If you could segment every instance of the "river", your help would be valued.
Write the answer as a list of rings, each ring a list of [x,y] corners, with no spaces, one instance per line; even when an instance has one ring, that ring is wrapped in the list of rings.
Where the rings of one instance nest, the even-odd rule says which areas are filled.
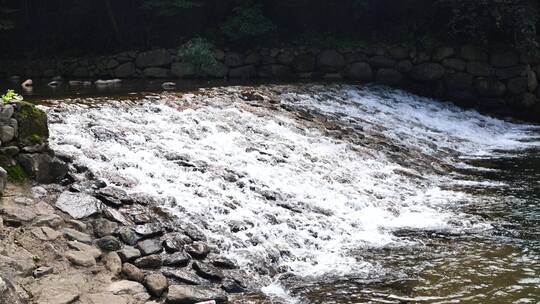
[[[540,297],[540,126],[493,118],[443,102],[384,87],[340,84],[277,84],[214,87],[162,93],[115,94],[108,97],[72,96],[68,98],[34,96],[48,111],[51,124],[51,146],[55,151],[71,156],[76,164],[87,167],[95,176],[130,193],[144,193],[155,198],[156,217],[166,213],[178,227],[194,226],[224,255],[239,264],[251,292],[235,296],[236,303],[539,303]]]

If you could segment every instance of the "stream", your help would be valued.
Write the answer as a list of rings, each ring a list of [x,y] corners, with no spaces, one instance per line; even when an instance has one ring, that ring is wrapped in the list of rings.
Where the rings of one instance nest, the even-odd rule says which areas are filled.
[[[51,130],[51,147],[58,153],[69,156],[77,166],[84,166],[96,177],[129,193],[143,193],[152,198],[158,211],[153,216],[165,216],[179,227],[196,227],[222,255],[232,260],[244,271],[249,292],[231,297],[236,303],[540,303],[540,126],[493,118],[443,102],[384,87],[341,84],[252,85],[212,87],[160,93],[118,94],[108,96],[34,96],[48,112]]]

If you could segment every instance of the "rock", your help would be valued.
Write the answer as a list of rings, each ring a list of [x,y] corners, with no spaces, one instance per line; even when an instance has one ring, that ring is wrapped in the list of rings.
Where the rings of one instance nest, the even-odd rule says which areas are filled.
[[[166,266],[172,266],[183,267],[188,265],[191,258],[186,252],[174,252],[176,253],[166,255],[164,259],[163,264]]]
[[[122,227],[118,229],[118,234],[119,234],[122,241],[127,244],[132,246],[137,244],[136,243],[142,238],[131,228],[127,227]]]
[[[182,304],[195,303],[214,300],[218,303],[224,303],[228,301],[226,294],[222,290],[199,286],[175,285],[169,286],[169,291],[166,298],[166,303],[171,304]]]
[[[176,88],[176,83],[172,82],[165,82],[161,84],[161,88],[165,90],[172,90]]]
[[[140,225],[135,226],[135,232],[139,235],[143,237],[151,237],[160,235],[163,233],[162,228],[162,226],[158,223],[150,223],[146,224]]]
[[[14,113],[14,108],[13,106],[9,104],[5,104],[2,109],[0,113],[0,121],[5,122],[9,122]]]
[[[206,67],[203,68],[203,73],[210,77],[217,78],[224,78],[228,75],[229,71],[229,68],[224,64],[220,62],[218,62],[214,64],[214,65]]]
[[[64,223],[63,219],[59,216],[55,214],[51,214],[49,215],[44,215],[39,217],[34,221],[34,225],[39,226],[43,226],[45,225],[52,228],[56,229],[63,225]]]
[[[145,280],[145,284],[147,288],[151,295],[158,297],[160,297],[167,288],[168,286],[168,282],[166,277],[161,274],[152,274],[147,276]]]
[[[447,75],[446,80],[445,82],[448,89],[453,90],[469,90],[472,88],[473,80],[473,76],[469,74],[465,73],[453,73],[455,74],[451,74]]]
[[[119,275],[122,269],[122,262],[119,256],[116,252],[110,252],[104,256],[102,260],[105,265],[106,268],[115,276]]]
[[[458,71],[463,71],[466,69],[467,65],[465,61],[461,59],[455,58],[451,58],[447,59],[444,59],[443,62],[443,66],[445,66],[447,68],[452,69]]]
[[[132,281],[124,280],[114,282],[109,285],[108,291],[115,295],[129,295],[134,296],[137,300],[144,301],[149,300],[150,296],[146,291],[145,287],[140,283]]]
[[[172,280],[183,284],[194,285],[199,285],[203,284],[204,281],[199,277],[197,275],[186,270],[179,269],[176,269],[172,270],[164,270],[163,273],[164,275]]]
[[[49,137],[48,126],[48,122],[46,113],[30,103],[22,101],[18,103],[18,110],[13,114],[13,118],[17,120],[18,124],[18,140],[21,145],[31,145],[36,143],[36,141],[45,141]]]
[[[526,75],[527,75],[528,84],[528,88],[529,92],[534,92],[538,87],[538,81],[536,73],[533,71],[528,71]]]
[[[339,72],[345,67],[346,63],[344,56],[336,51],[332,50],[327,50],[320,53],[317,57],[317,66],[321,71],[326,72]]]
[[[114,221],[123,225],[127,225],[130,224],[123,214],[117,210],[109,207],[106,207],[103,211],[103,213],[104,217],[110,220]]]
[[[525,77],[518,77],[520,78],[516,78],[510,79],[507,83],[507,88],[509,93],[512,94],[516,95],[524,93],[528,91],[528,79]]]
[[[243,65],[244,63],[244,57],[240,53],[234,52],[227,52],[224,59],[225,66],[226,65],[229,67],[238,67]]]
[[[293,67],[295,71],[301,73],[305,73],[312,72],[315,68],[316,61],[315,57],[309,54],[302,54],[298,56],[297,56],[294,61],[293,63]]]
[[[24,88],[31,88],[33,86],[33,82],[32,79],[28,79],[26,80],[20,85]]]
[[[396,66],[396,70],[402,73],[408,73],[412,70],[413,66],[413,63],[409,60],[403,60],[399,62],[398,62]]]
[[[71,241],[67,243],[69,247],[78,251],[88,252],[90,254],[95,258],[99,258],[102,254],[101,250],[92,246],[76,241]]]
[[[121,79],[113,79],[105,80],[99,79],[93,83],[99,88],[116,87],[121,85],[122,81]]]
[[[134,63],[130,62],[127,62],[122,64],[115,68],[113,73],[115,77],[122,78],[131,78],[135,76],[136,72],[136,67]]]
[[[215,49],[211,52],[213,52],[213,55],[216,60],[220,61],[224,60],[225,56],[225,52],[223,50],[219,49]]]
[[[512,67],[495,69],[495,74],[499,80],[505,80],[513,78],[526,76],[529,71],[530,71],[530,67],[526,65],[518,65]]]
[[[1,126],[0,129],[0,141],[3,143],[7,143],[13,140],[15,136],[15,130],[13,127],[7,126]]]
[[[137,267],[144,268],[148,268],[153,269],[161,267],[163,262],[161,257],[158,255],[148,255],[150,256],[145,256],[137,259],[133,262]]]
[[[195,243],[186,246],[185,248],[186,252],[190,254],[193,257],[197,259],[203,259],[207,256],[210,251],[209,247],[205,244],[201,242],[193,242]]]
[[[471,61],[480,61],[485,62],[488,60],[488,56],[486,52],[484,52],[481,48],[471,45],[464,45],[461,49],[461,57],[464,59]]]
[[[277,62],[280,64],[289,66],[290,65],[294,62],[295,56],[293,52],[289,51],[282,51],[277,57]],[[247,62],[247,59],[246,60]]]
[[[64,228],[63,230],[63,234],[65,238],[69,240],[73,240],[87,244],[91,244],[92,240],[91,236],[85,233],[77,231],[77,230],[69,228]]]
[[[369,62],[371,66],[375,69],[384,68],[394,68],[397,62],[393,59],[386,56],[375,56],[371,58],[370,58]]]
[[[137,246],[143,256],[159,253],[164,250],[161,244],[161,241],[157,239],[148,239],[143,241],[138,242]]]
[[[33,208],[24,206],[7,206],[1,208],[0,213],[4,215],[4,223],[12,225],[19,226],[23,223],[32,221],[36,216],[35,212],[34,212]]]
[[[477,61],[471,61],[467,63],[467,72],[475,76],[485,77],[490,76],[493,72],[492,67],[488,64],[483,62]]]
[[[19,163],[25,171],[28,174],[32,177],[38,182],[43,183],[50,183],[55,182],[59,180],[64,177],[67,173],[67,165],[62,161],[56,158],[54,158],[46,154],[19,154],[17,158]]]
[[[169,52],[165,49],[157,49],[146,52],[143,52],[138,55],[135,62],[137,67],[141,68],[166,66],[172,63],[173,59]]]
[[[235,68],[231,68],[229,71],[229,77],[234,78],[245,79],[249,79],[257,76],[257,72],[254,66],[253,65],[249,65],[247,66],[243,66]]]
[[[245,292],[245,286],[233,279],[227,278],[223,280],[222,285],[222,289],[229,293],[240,293]]]
[[[83,193],[76,193],[65,191],[58,197],[55,206],[64,212],[76,219],[82,219],[100,212],[103,208],[102,203],[97,199],[87,194]]]
[[[389,54],[392,58],[397,60],[401,60],[405,59],[409,57],[409,52],[406,48],[402,47],[394,47],[389,49]]]
[[[6,170],[4,170],[1,166],[0,169],[0,196],[3,196],[7,183],[8,179],[8,175]]]
[[[193,261],[193,269],[195,270],[197,274],[203,278],[214,281],[219,281],[223,279],[223,273],[217,268],[211,265],[204,263],[195,261],[194,263]]]
[[[279,78],[283,79],[287,78],[291,78],[295,77],[295,75],[290,67],[285,65],[279,65],[274,64],[270,65],[264,65],[259,68],[258,72],[257,72],[259,77],[264,78]]]
[[[37,238],[43,241],[52,241],[58,238],[61,234],[58,232],[50,228],[45,226],[46,227],[40,227],[32,228],[32,234]]]
[[[450,57],[452,57],[454,54],[454,49],[450,47],[440,47],[435,50],[432,57],[433,60],[438,62]]]
[[[163,246],[168,253],[172,253],[177,252],[183,250],[184,246],[184,245],[189,244],[193,243],[192,242],[191,238],[185,235],[178,233],[171,233],[164,236]]]
[[[124,263],[122,266],[122,273],[127,279],[142,283],[144,280],[145,276],[144,272],[134,265],[129,263]]]
[[[169,70],[165,68],[154,67],[150,67],[143,70],[143,74],[145,77],[152,78],[165,78],[169,77]]]
[[[421,81],[435,81],[440,79],[444,76],[445,72],[445,68],[441,65],[437,63],[423,63],[416,66],[414,66],[411,72],[411,76],[414,80]]]
[[[195,70],[192,65],[187,63],[181,62],[176,62],[178,63],[173,63],[171,66],[171,74],[179,78],[187,78],[195,76]]]
[[[217,258],[213,258],[211,261],[214,266],[226,269],[236,269],[237,267],[237,265],[231,260],[227,258],[223,257],[215,257]]]
[[[88,304],[128,304],[127,300],[124,297],[117,295],[106,293],[101,293],[97,294],[92,294],[85,296],[88,300]]]
[[[73,264],[79,266],[87,267],[91,267],[96,265],[96,262],[94,257],[90,252],[84,251],[70,251],[66,252],[65,257]]]
[[[109,235],[96,240],[96,243],[99,248],[106,251],[115,251],[120,249],[121,245],[117,238]]]
[[[99,218],[94,221],[93,226],[95,235],[100,238],[106,236],[114,234],[117,230],[119,225],[115,222],[113,222],[103,218]]]
[[[376,78],[376,82],[378,83],[390,85],[396,85],[402,82],[403,81],[403,77],[401,73],[393,69],[387,68],[382,68],[377,71]]]
[[[354,80],[367,81],[371,81],[373,78],[373,73],[371,67],[368,63],[362,62],[358,62],[351,64],[346,73],[347,77]]]
[[[33,277],[36,278],[40,278],[49,274],[52,274],[55,268],[51,267],[42,266],[35,269],[32,273]]]
[[[498,97],[503,96],[506,92],[506,88],[505,84],[497,80],[493,79],[479,79],[474,82],[474,86],[475,90],[480,96],[485,97]]]
[[[141,257],[141,252],[137,249],[133,247],[129,246],[126,246],[117,252],[119,256],[123,262],[132,261],[140,257]]]
[[[517,65],[520,61],[520,54],[512,50],[495,50],[491,55],[490,62],[492,66],[497,67],[509,67]]]
[[[0,277],[0,304],[22,304],[23,302],[18,295],[15,288],[12,283],[8,280],[2,277]]]

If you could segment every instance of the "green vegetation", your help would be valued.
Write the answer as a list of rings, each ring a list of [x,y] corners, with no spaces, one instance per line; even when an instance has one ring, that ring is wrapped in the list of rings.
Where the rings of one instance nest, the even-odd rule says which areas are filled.
[[[7,103],[14,100],[16,101],[20,101],[23,99],[22,96],[16,93],[14,92],[16,91],[9,89],[11,90],[7,90],[5,94],[4,94],[0,97],[4,103]]]
[[[8,179],[13,182],[20,182],[26,180],[28,177],[26,173],[22,167],[18,164],[10,166],[7,166],[5,169],[8,175]]]
[[[248,39],[259,38],[275,30],[276,26],[272,22],[272,21],[265,16],[260,5],[256,5],[252,6],[242,6],[236,7],[233,11],[233,15],[227,18],[221,28],[226,37],[234,41],[244,41]]]
[[[216,64],[217,62],[214,57],[212,51],[212,44],[206,40],[201,38],[196,38],[189,41],[182,46],[179,51],[179,56],[182,61],[183,62],[190,65],[193,69],[196,74],[200,75],[205,69],[210,67]]]

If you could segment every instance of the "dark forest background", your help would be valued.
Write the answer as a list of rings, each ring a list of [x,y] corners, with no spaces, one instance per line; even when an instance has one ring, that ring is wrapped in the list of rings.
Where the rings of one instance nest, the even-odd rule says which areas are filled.
[[[193,37],[203,37],[216,45],[237,48],[264,46],[348,47],[377,43],[401,44],[428,47],[440,44],[471,42],[478,44],[497,44],[512,45],[535,53],[538,48],[538,16],[539,0],[262,0],[0,0],[0,34],[2,41],[1,57],[16,57],[63,56],[106,53],[132,49],[145,49],[155,47],[177,47]]]

